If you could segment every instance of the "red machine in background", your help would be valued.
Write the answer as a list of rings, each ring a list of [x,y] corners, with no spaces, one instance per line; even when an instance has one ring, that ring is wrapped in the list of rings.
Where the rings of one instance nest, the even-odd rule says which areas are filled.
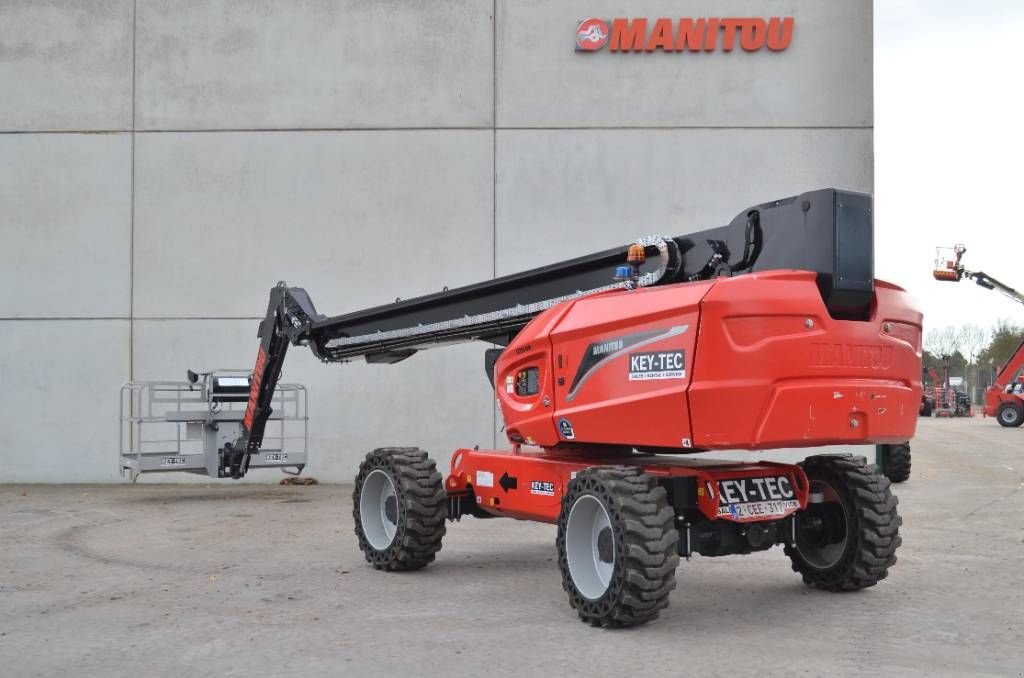
[[[1008,427],[1019,427],[1024,421],[1024,341],[1022,341],[1007,361],[996,370],[992,385],[986,390],[986,398],[985,415],[994,416],[1001,425]]]
[[[219,476],[241,478],[259,449],[288,346],[307,346],[323,362],[398,363],[425,349],[467,340],[489,342],[483,364],[500,404],[509,450],[457,449],[444,478],[424,451],[414,447],[381,447],[370,452],[360,466],[353,496],[354,531],[368,563],[386,571],[419,569],[435,559],[450,519],[508,517],[558,524],[557,548],[563,586],[580,619],[597,626],[628,626],[652,620],[668,603],[679,558],[750,553],[781,545],[805,583],[828,591],[850,591],[876,585],[896,561],[900,521],[888,479],[862,456],[817,454],[798,464],[722,461],[711,451],[858,444],[898,448],[903,455],[899,472],[909,474],[909,440],[915,432],[921,389],[921,315],[903,290],[873,277],[873,221],[871,196],[827,189],[749,207],[728,225],[672,238],[652,236],[626,246],[451,290],[333,317],[318,314],[305,290],[280,283],[271,290],[241,437],[223,446]]]
[[[922,382],[923,386],[919,416],[931,417],[941,388],[942,380],[934,368],[926,367],[927,379],[922,374]]]
[[[972,408],[969,395],[963,390],[962,383],[955,383],[949,374],[951,355],[942,355],[943,371],[941,376],[932,368],[928,368],[928,374],[931,379],[931,383],[922,394],[922,401],[921,412],[922,416],[950,417],[972,417]]]
[[[996,370],[992,385],[986,390],[984,412],[985,416],[994,416],[1003,427],[1019,427],[1024,421],[1024,340],[1004,364]],[[980,287],[998,291],[1014,301],[1024,304],[1024,294],[983,272],[966,270],[962,262],[962,257],[966,250],[965,245],[959,244],[951,248],[937,248],[937,256],[933,275],[936,280],[955,282],[966,279],[974,280]]]

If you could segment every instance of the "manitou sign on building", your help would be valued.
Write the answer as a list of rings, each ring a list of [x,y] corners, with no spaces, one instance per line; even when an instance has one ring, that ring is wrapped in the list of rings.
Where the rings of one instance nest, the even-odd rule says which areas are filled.
[[[772,51],[784,51],[791,42],[795,23],[793,17],[773,17],[766,19],[757,17],[729,18],[705,18],[681,18],[676,21],[669,18],[658,18],[649,24],[648,18],[616,18],[611,20],[588,18],[579,23],[576,34],[576,50],[586,52],[596,51],[608,46],[609,51],[617,52],[688,51],[732,51],[737,45],[749,53],[766,47]]]

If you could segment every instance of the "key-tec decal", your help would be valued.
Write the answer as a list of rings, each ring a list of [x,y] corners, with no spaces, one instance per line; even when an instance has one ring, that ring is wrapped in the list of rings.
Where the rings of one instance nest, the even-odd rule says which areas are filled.
[[[794,499],[795,494],[789,479],[783,475],[778,477],[763,477],[728,479],[719,481],[719,504],[724,505],[732,503],[744,503],[750,501],[756,501]]]
[[[629,358],[629,380],[633,381],[669,379],[680,379],[685,378],[685,352],[681,350],[657,351],[630,353]]]
[[[546,496],[554,496],[555,490],[555,486],[553,482],[545,481],[531,481],[530,486],[530,494]]]
[[[718,481],[719,506],[717,512],[718,516],[729,516],[735,519],[780,516],[800,507],[789,478],[784,476],[729,479]]]
[[[624,354],[629,350],[641,347],[669,337],[681,335],[687,331],[689,325],[684,325],[661,329],[656,329],[618,337],[610,337],[602,339],[589,345],[584,354],[565,400],[572,401],[587,379],[595,372],[610,361]]]

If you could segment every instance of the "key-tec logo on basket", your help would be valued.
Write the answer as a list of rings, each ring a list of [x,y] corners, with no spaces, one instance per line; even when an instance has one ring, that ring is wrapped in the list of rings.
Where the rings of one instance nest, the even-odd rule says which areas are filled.
[[[659,50],[667,52],[733,51],[736,46],[747,52],[756,52],[766,47],[771,51],[782,51],[789,47],[792,40],[795,22],[793,17],[682,18],[675,20],[663,17],[652,20],[645,18],[616,18],[609,20],[591,17],[580,21],[576,30],[576,52],[595,52],[607,46],[610,52],[653,52]]]

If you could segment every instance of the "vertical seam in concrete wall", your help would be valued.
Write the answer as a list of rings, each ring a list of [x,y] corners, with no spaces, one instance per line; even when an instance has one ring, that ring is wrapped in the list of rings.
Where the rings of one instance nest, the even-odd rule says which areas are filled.
[[[130,381],[134,381],[134,241],[135,219],[135,158],[136,114],[136,73],[137,51],[136,43],[137,27],[137,0],[133,0],[132,11],[132,48],[131,71],[131,94],[130,167],[130,201],[129,264],[129,316],[128,376]]]
[[[496,276],[497,246],[497,128],[498,68],[497,62],[498,54],[497,44],[498,0],[493,0],[492,5],[492,278]],[[496,409],[492,403],[492,447],[497,448],[497,414]]]

